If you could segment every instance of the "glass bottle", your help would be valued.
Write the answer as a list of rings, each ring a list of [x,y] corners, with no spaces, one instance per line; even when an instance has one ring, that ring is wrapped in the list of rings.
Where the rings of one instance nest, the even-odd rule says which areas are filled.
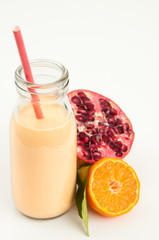
[[[14,201],[17,208],[25,215],[36,218],[51,218],[60,215],[68,210],[72,205],[74,197],[76,180],[76,123],[67,96],[69,81],[69,77],[67,69],[61,64],[53,61],[45,60],[35,60],[30,63],[34,80],[35,83],[26,82],[22,66],[18,67],[15,72],[15,84],[19,97],[11,118],[10,132],[12,191]],[[42,119],[37,118],[34,111],[36,107],[40,108],[43,115]]]

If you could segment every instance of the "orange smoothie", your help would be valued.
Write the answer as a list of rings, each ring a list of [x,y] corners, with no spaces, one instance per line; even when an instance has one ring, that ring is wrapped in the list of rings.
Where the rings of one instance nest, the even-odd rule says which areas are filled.
[[[19,210],[26,215],[37,218],[49,218],[58,216],[68,210],[71,206],[74,198],[76,178],[76,123],[72,114],[69,115],[59,104],[43,105],[41,107],[44,115],[44,119],[36,119],[33,109],[31,104],[28,104],[19,111],[17,117],[12,116],[11,123],[11,158],[12,180],[12,184],[13,198],[16,205]]]

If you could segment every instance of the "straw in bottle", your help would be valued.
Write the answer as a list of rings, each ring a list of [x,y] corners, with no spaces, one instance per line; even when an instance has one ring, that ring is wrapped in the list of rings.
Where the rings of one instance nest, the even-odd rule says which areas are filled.
[[[17,27],[14,27],[13,32],[17,46],[21,60],[21,61],[23,68],[26,80],[31,83],[34,83],[34,81],[31,69],[28,58],[25,47],[21,32],[19,26],[15,26]],[[32,99],[32,103],[35,114],[37,119],[42,119],[44,118],[39,102],[40,101],[39,97],[36,93],[35,89],[32,89],[28,88],[34,93],[32,94],[31,95]]]

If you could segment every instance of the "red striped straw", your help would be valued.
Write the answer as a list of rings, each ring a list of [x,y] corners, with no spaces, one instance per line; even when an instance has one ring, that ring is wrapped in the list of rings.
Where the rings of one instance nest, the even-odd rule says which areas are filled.
[[[15,26],[13,30],[13,32],[17,46],[19,53],[20,57],[24,72],[26,80],[31,83],[34,83],[33,75],[32,74],[31,69],[28,58],[25,47],[21,32],[19,26]],[[37,119],[42,119],[44,118],[39,102],[40,100],[38,95],[36,94],[31,94],[32,99],[32,103],[35,114]],[[33,89],[28,88],[34,93],[36,93],[37,92]]]

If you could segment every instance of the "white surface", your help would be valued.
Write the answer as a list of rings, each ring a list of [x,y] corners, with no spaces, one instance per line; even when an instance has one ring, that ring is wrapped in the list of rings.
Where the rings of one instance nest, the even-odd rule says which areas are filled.
[[[75,206],[63,216],[55,219],[42,221],[26,218],[16,210],[11,198],[9,148],[9,119],[17,96],[14,84],[14,70],[20,63],[19,58],[11,30],[14,25],[20,25],[21,27],[28,53],[30,59],[39,58],[53,59],[63,63],[70,71],[70,90],[81,88],[93,90],[109,97],[116,101],[132,121],[136,135],[131,152],[125,159],[136,171],[141,183],[141,193],[139,202],[135,208],[129,213],[120,217],[112,218],[105,218],[89,209],[89,221],[90,239],[120,239],[124,240],[141,239],[159,239],[159,159],[158,136],[159,110],[158,106],[159,100],[158,94],[159,90],[159,0],[132,0],[118,0],[114,1],[102,0],[71,0],[67,1],[61,0],[18,0],[0,0],[0,76],[1,80],[0,95],[0,196],[0,238],[5,240],[16,239],[30,240],[37,239],[41,240],[62,239],[88,239],[85,232]]]

